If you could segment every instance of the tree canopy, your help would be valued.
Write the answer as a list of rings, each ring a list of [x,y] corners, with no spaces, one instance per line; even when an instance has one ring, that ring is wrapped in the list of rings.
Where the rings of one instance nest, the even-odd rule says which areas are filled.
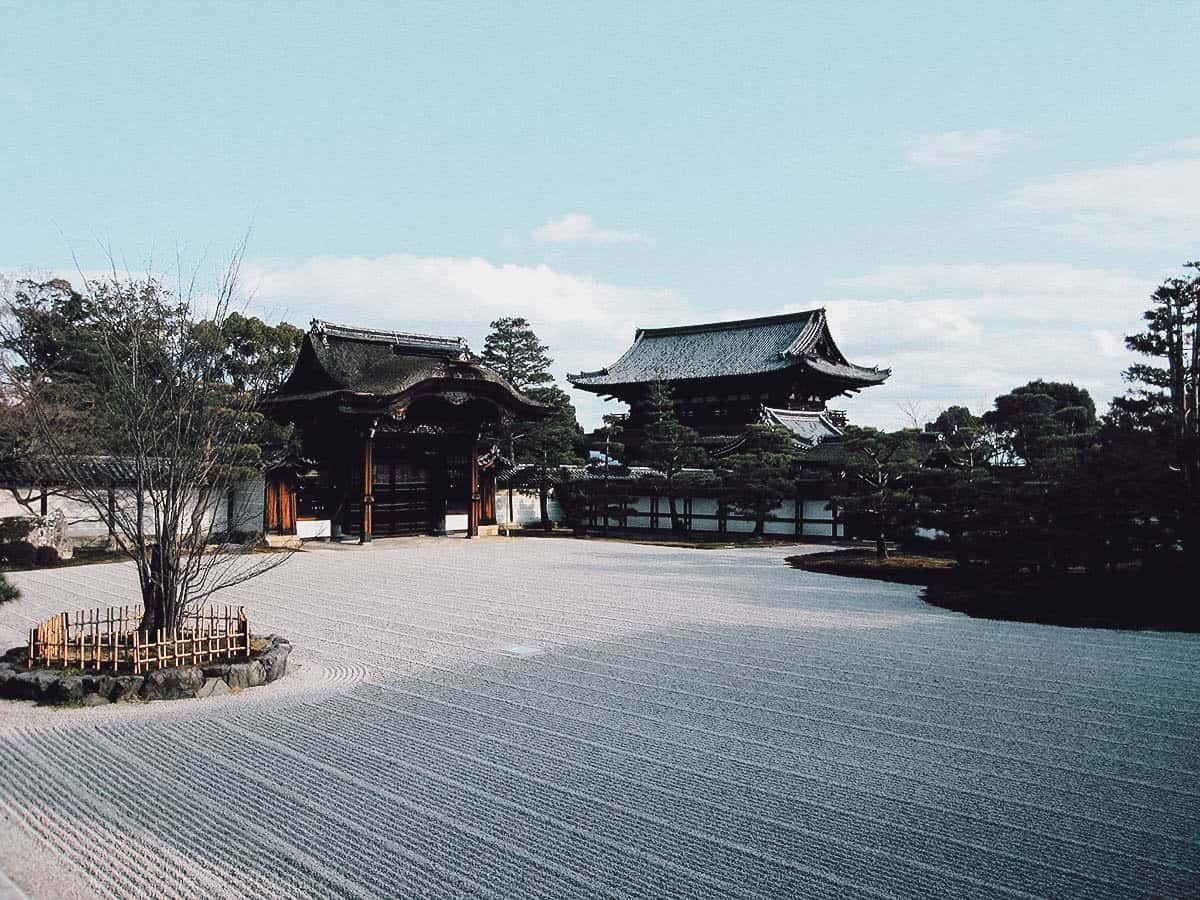
[[[10,411],[15,412],[23,444],[19,449],[93,511],[137,569],[144,607],[143,631],[174,628],[212,594],[281,562],[249,555],[257,539],[258,521],[238,522],[227,502],[231,487],[259,469],[265,421],[256,408],[258,397],[283,366],[290,326],[282,327],[283,338],[263,355],[253,345],[269,331],[257,320],[230,317],[240,255],[235,255],[212,297],[196,304],[186,287],[181,294],[154,278],[112,277],[88,281],[78,293],[65,282],[18,283],[0,330],[0,351]],[[111,482],[98,482],[92,460],[99,456],[113,457],[130,502],[114,502]],[[204,320],[194,314],[199,307],[209,310]],[[231,348],[225,339],[235,336],[238,346]]]
[[[556,385],[531,388],[527,393],[534,399],[550,407],[552,411],[548,417],[531,425],[514,440],[518,459],[530,465],[536,474],[539,491],[541,519],[544,527],[550,528],[548,501],[549,490],[556,480],[555,476],[560,466],[582,463],[581,448],[584,434],[577,421],[575,409],[568,395]]]
[[[492,321],[480,356],[484,363],[501,375],[520,391],[551,383],[553,378],[549,371],[552,361],[548,354],[549,346],[541,343],[529,322],[523,317],[502,317]]]
[[[1087,391],[1072,384],[1039,380],[1028,383],[996,398],[994,408],[983,416],[983,421],[995,431],[1002,449],[1007,450],[1010,461],[1038,462],[1049,459],[1061,450],[1076,447],[1079,439],[1093,432],[1097,425],[1095,404]]]
[[[722,483],[727,493],[730,504],[735,510],[754,517],[753,535],[763,535],[767,515],[790,497],[794,497],[801,464],[801,456],[792,433],[779,425],[755,424],[748,428],[744,442],[737,452],[722,461]]]
[[[640,450],[643,462],[661,473],[668,502],[673,530],[680,530],[681,524],[676,503],[680,476],[684,469],[701,466],[706,463],[706,455],[701,446],[698,431],[679,423],[669,385],[661,381],[650,384],[643,410],[644,424]]]
[[[1147,359],[1126,369],[1125,377],[1133,386],[1125,396],[1114,399],[1105,433],[1108,447],[1120,447],[1126,455],[1151,463],[1145,471],[1149,496],[1160,498],[1153,519],[1168,526],[1159,541],[1168,546],[1173,532],[1178,534],[1188,558],[1200,561],[1200,274],[1166,278],[1151,296],[1151,307],[1144,312],[1145,329],[1126,338],[1127,346]],[[1187,262],[1183,268],[1200,273],[1200,262]]]
[[[846,458],[843,486],[845,492],[835,499],[853,516],[858,516],[870,523],[878,556],[884,558],[889,555],[888,542],[895,531],[911,524],[915,518],[920,497],[917,490],[918,477],[930,453],[929,441],[920,431],[909,429],[889,433],[872,428],[848,426],[845,432]]]

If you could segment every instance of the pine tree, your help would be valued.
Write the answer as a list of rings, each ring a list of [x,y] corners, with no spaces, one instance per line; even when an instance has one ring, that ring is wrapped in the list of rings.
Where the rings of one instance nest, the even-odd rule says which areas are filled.
[[[889,433],[870,428],[850,426],[845,431],[847,454],[846,473],[846,494],[835,499],[848,511],[866,516],[874,525],[877,557],[888,559],[887,542],[895,530],[911,524],[914,520],[920,496],[914,488],[928,454],[927,442],[919,431],[910,429]]]
[[[534,396],[534,389],[553,384],[553,377],[548,370],[553,361],[547,354],[549,347],[541,342],[526,319],[519,317],[502,317],[491,322],[480,358],[490,368],[502,376],[518,390]],[[499,444],[512,462],[517,462],[516,436],[536,426],[529,423],[507,421],[499,423],[488,429],[485,438]]]
[[[645,423],[641,445],[641,453],[646,463],[660,472],[669,505],[672,530],[682,530],[676,502],[682,473],[685,468],[701,466],[705,463],[705,453],[700,445],[698,432],[680,423],[677,418],[669,386],[662,382],[654,382],[649,386],[643,412]]]
[[[919,510],[919,521],[925,526],[945,533],[960,569],[967,570],[971,565],[971,536],[986,516],[991,465],[997,452],[995,434],[986,423],[963,406],[951,406],[926,428],[936,442],[926,467],[920,473],[918,484],[926,501]]]
[[[992,504],[1018,541],[1010,546],[1026,545],[1028,561],[1038,570],[1051,571],[1064,568],[1082,541],[1090,494],[1078,481],[1084,457],[1096,440],[1098,423],[1090,393],[1074,384],[1036,380],[995,398],[994,409],[982,417],[996,432],[998,443],[1012,469],[995,494],[1002,502]],[[997,543],[998,553],[1007,548]],[[1019,518],[1009,514],[1019,509]]]
[[[524,392],[534,387],[548,384],[554,380],[549,371],[552,360],[547,354],[549,346],[541,343],[527,320],[521,317],[502,317],[490,323],[490,333],[486,336],[481,358],[484,363],[502,376],[517,389]]]
[[[1186,556],[1200,560],[1200,274],[1167,279],[1153,292],[1151,308],[1144,313],[1145,331],[1126,337],[1127,347],[1154,361],[1131,366],[1125,373],[1126,380],[1141,386],[1113,402],[1113,417],[1132,429],[1154,434],[1171,462],[1160,475],[1177,498],[1175,515]],[[1200,262],[1187,262],[1185,268],[1200,272]]]
[[[546,418],[534,424],[516,438],[515,447],[517,455],[532,466],[538,486],[542,527],[547,530],[552,527],[548,509],[549,492],[556,480],[556,474],[560,466],[580,463],[581,459],[579,450],[584,435],[577,421],[575,410],[568,395],[558,386],[533,387],[528,393],[531,398],[552,408],[553,412]]]
[[[610,517],[624,520],[627,500],[627,491],[622,490],[614,499],[611,487],[611,476],[615,474],[627,474],[629,469],[618,461],[624,458],[625,448],[622,439],[627,419],[626,414],[605,414],[602,420],[603,424],[590,435],[589,449],[599,451],[603,458],[597,462],[589,462],[589,471],[601,477],[601,494],[603,514],[603,534],[608,534]],[[619,506],[613,500],[620,500]]]
[[[728,493],[730,504],[739,512],[754,516],[753,536],[760,536],[764,533],[766,516],[795,493],[796,482],[800,472],[800,454],[791,432],[778,425],[754,424],[748,428],[745,441],[736,454],[727,458],[722,476],[722,484]]]

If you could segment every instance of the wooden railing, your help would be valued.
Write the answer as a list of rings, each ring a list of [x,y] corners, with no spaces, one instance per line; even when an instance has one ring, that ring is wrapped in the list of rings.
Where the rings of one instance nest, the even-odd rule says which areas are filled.
[[[216,660],[229,660],[247,657],[251,650],[250,626],[243,607],[210,607],[187,617],[178,630],[157,629],[146,632],[139,631],[143,613],[141,605],[92,609],[58,614],[31,628],[29,632],[29,666],[76,667],[85,670],[138,673],[171,666],[195,665]]]

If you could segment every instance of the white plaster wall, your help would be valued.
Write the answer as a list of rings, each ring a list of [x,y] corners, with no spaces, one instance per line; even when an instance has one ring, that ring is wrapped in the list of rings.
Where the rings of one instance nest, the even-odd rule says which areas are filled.
[[[73,542],[85,544],[107,541],[108,529],[90,504],[81,499],[52,494],[47,499],[47,515],[53,515],[60,509],[68,521],[68,536]],[[251,533],[261,532],[264,506],[264,485],[261,477],[242,482],[235,486],[233,493],[232,514],[234,530]],[[15,499],[10,489],[0,489],[0,517],[18,516],[29,517],[32,513]],[[222,498],[213,502],[205,517],[217,531],[226,530],[231,505]],[[114,492],[116,506],[132,515],[136,508],[136,497],[131,490],[119,489]],[[152,527],[152,514],[148,509],[143,517],[143,529],[148,532]],[[37,490],[28,486],[21,486],[16,489],[23,497]],[[29,505],[36,514],[40,507],[36,497]]]
[[[511,523],[515,527],[540,524],[541,520],[539,491],[531,491],[515,490],[512,496],[513,513]],[[504,488],[497,488],[496,497],[496,507],[497,523],[502,526],[509,524],[509,491]],[[548,513],[552,521],[561,523],[564,519],[561,507],[552,491],[548,503]]]
[[[830,537],[833,517],[829,502],[825,500],[804,500],[802,511],[803,517],[820,521],[802,523],[802,535]],[[775,535],[795,535],[795,501],[790,499],[772,511],[772,516],[780,521],[766,521],[764,528],[765,533]],[[649,495],[629,499],[628,509],[644,514],[630,516],[629,523],[632,528],[651,528],[651,519],[649,515],[652,499]],[[709,515],[716,516],[719,504],[715,498],[693,498],[691,508],[693,516]],[[755,527],[753,522],[729,516],[726,531],[733,533],[751,533]],[[658,505],[658,530],[670,530],[669,504],[665,497],[660,497]],[[697,532],[717,532],[720,525],[716,519],[699,519],[693,518],[691,530]],[[620,527],[619,519],[609,519],[610,527]],[[843,536],[843,528],[839,523],[836,536]],[[679,511],[683,514],[683,502],[679,500]],[[603,523],[597,519],[597,527]]]

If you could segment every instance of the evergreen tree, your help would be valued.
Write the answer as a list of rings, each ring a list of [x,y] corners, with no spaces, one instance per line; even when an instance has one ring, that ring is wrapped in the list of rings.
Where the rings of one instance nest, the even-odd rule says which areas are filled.
[[[921,469],[929,455],[928,442],[918,430],[910,429],[889,433],[872,428],[848,426],[845,432],[847,455],[845,474],[846,493],[835,499],[850,513],[867,517],[872,524],[876,542],[876,553],[881,558],[888,558],[887,540],[896,530],[913,523],[920,498],[916,486]]]
[[[485,339],[484,348],[480,357],[485,364],[502,376],[518,390],[535,397],[535,389],[553,384],[553,377],[548,370],[553,361],[548,355],[549,346],[541,343],[527,320],[520,317],[502,317],[490,322],[491,331]],[[536,426],[529,423],[506,421],[492,426],[485,434],[486,439],[498,443],[514,464],[518,459],[516,436]]]
[[[1035,380],[995,399],[994,409],[983,416],[985,422],[996,429],[998,444],[1011,468],[997,484],[992,509],[997,511],[1000,525],[995,532],[1008,531],[1007,539],[994,545],[997,554],[1013,554],[1011,561],[1019,564],[1021,556],[1035,569],[1051,571],[1062,568],[1080,553],[1080,545],[1086,543],[1091,495],[1088,485],[1080,482],[1081,465],[1096,441],[1098,425],[1093,401],[1087,391],[1073,384]]]
[[[672,529],[677,531],[682,529],[677,507],[677,499],[683,469],[704,465],[706,456],[699,442],[699,434],[692,428],[682,425],[677,418],[669,386],[661,381],[649,385],[643,412],[645,421],[640,452],[645,462],[661,474],[664,491],[668,499]]]
[[[552,361],[547,353],[549,346],[541,343],[527,320],[520,317],[502,317],[490,323],[490,333],[486,336],[481,358],[485,364],[501,375],[520,391],[525,392],[532,388],[552,383],[553,379],[549,371]]]
[[[628,501],[627,491],[622,490],[615,498],[611,490],[611,477],[615,474],[627,474],[629,469],[618,461],[624,457],[625,449],[622,439],[627,418],[626,414],[605,414],[602,419],[603,425],[591,434],[590,448],[602,454],[603,459],[598,462],[589,463],[589,470],[601,476],[601,491],[603,514],[603,533],[608,534],[610,518],[617,518],[624,521],[626,505]]]
[[[207,343],[219,361],[221,380],[242,391],[249,384],[261,385],[269,391],[281,385],[292,371],[302,345],[305,331],[284,321],[272,327],[258,318],[233,312],[220,322],[202,321],[195,326],[197,340]]]
[[[966,407],[952,406],[943,412],[926,430],[934,436],[936,444],[917,482],[926,501],[919,510],[919,521],[928,527],[945,533],[958,565],[965,570],[971,566],[970,535],[980,527],[986,511],[991,463],[996,452],[996,443],[993,431],[982,419],[973,415]]]
[[[752,534],[759,537],[764,533],[766,516],[788,498],[795,496],[796,482],[800,472],[801,455],[790,431],[778,425],[754,424],[748,428],[745,441],[737,453],[724,460],[721,481],[732,507],[741,513],[753,516],[755,524]]]
[[[1169,463],[1157,473],[1154,482],[1165,482],[1176,498],[1173,514],[1187,556],[1194,561],[1200,560],[1200,274],[1166,279],[1152,294],[1152,307],[1144,312],[1145,330],[1126,338],[1127,347],[1152,361],[1131,366],[1125,373],[1126,380],[1139,386],[1124,397],[1114,399],[1112,421],[1127,429],[1153,435]],[[1200,262],[1187,262],[1184,267],[1200,273]]]
[[[550,407],[552,411],[548,417],[534,424],[516,438],[515,445],[517,455],[533,467],[539,492],[541,523],[544,530],[552,527],[548,509],[549,490],[554,485],[560,466],[581,463],[580,447],[582,443],[583,433],[577,421],[575,410],[568,395],[558,386],[534,387],[527,392],[531,398]]]
[[[995,399],[994,408],[983,416],[984,422],[995,430],[1001,450],[1005,450],[1010,463],[1022,462],[1028,464],[1051,463],[1064,452],[1071,453],[1084,444],[1097,427],[1095,404],[1087,391],[1071,383],[1048,382],[1039,379],[1017,388]]]

